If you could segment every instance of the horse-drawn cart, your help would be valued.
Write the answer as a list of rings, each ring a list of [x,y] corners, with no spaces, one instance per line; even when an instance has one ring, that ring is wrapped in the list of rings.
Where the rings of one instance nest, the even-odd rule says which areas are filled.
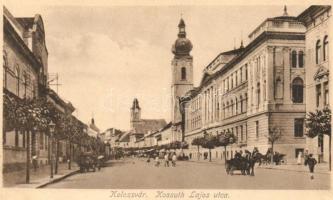
[[[97,158],[95,154],[92,152],[83,152],[85,153],[81,153],[80,158],[79,156],[78,164],[80,168],[80,171],[81,173],[85,172],[89,172],[90,169],[92,169],[94,173],[96,170],[97,162]]]

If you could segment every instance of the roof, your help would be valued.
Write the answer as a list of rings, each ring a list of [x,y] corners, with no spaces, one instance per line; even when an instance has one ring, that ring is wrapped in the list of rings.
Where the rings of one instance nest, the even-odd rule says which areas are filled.
[[[119,142],[129,142],[129,137],[131,132],[124,132],[126,133],[122,134],[120,138],[119,137]]]
[[[331,6],[329,5],[314,5],[312,6],[311,6],[305,10],[300,14],[297,17],[297,19],[303,22],[305,22],[307,18],[313,18],[315,14],[316,15],[319,12],[327,10],[331,8]]]
[[[163,119],[142,119],[142,120],[134,125],[133,132],[134,133],[138,133],[147,134],[150,130],[150,132],[154,132],[162,128],[166,125],[166,121]]]
[[[47,88],[47,92],[48,96],[58,104],[64,108],[71,113],[75,110],[74,106],[70,103],[72,102],[67,102],[63,99],[53,90],[49,88]]]
[[[96,125],[91,123],[89,126],[91,129],[99,133],[100,131],[100,130]]]
[[[29,29],[29,28],[31,29],[33,27],[34,23],[34,17],[24,17],[22,18],[15,18],[25,29]]]

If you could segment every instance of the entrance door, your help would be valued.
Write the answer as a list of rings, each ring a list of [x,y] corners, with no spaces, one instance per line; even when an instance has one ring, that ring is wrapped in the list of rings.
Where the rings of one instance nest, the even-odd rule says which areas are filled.
[[[300,151],[302,154],[301,154],[303,157],[304,153],[304,149],[302,148],[296,148],[295,151],[295,158],[297,158]]]

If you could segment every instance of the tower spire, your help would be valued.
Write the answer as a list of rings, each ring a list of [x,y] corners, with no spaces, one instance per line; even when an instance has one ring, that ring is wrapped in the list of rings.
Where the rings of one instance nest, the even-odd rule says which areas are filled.
[[[179,30],[178,37],[181,38],[185,38],[186,36],[185,26],[186,26],[184,21],[183,18],[181,17],[180,21],[178,25]],[[181,15],[182,16],[182,13]]]
[[[283,16],[288,16],[287,8],[286,4],[284,7],[284,11]]]

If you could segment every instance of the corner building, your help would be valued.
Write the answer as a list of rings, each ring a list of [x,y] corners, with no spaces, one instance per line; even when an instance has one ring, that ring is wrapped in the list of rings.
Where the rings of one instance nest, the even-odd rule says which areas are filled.
[[[331,16],[332,15],[331,6],[326,5],[315,6],[311,6],[301,13],[298,17],[299,20],[303,22],[306,27],[306,63],[306,103],[307,101],[306,112],[313,112],[318,109],[321,110],[325,107],[331,107],[329,101],[329,83],[329,76],[331,76],[329,72],[330,66],[330,60],[332,60],[332,55],[329,54],[329,47],[332,36],[328,33],[332,23]],[[313,138],[306,138],[307,150],[314,155],[319,162],[329,162],[329,144],[330,140],[327,134],[322,138],[317,137]]]
[[[305,81],[304,56],[305,48],[305,28],[302,23],[298,21],[296,17],[289,16],[285,7],[283,15],[275,18],[268,18],[249,34],[249,43],[245,48],[243,44],[237,49],[220,53],[204,70],[200,85],[187,92],[185,96],[190,97],[185,106],[185,139],[190,145],[194,138],[203,136],[204,132],[214,135],[221,134],[228,130],[236,135],[238,139],[236,143],[227,147],[226,153],[222,146],[212,150],[212,159],[232,158],[236,150],[251,150],[256,146],[264,155],[270,146],[267,136],[270,128],[276,127],[282,132],[282,138],[274,144],[274,151],[285,154],[287,161],[294,161],[299,151],[304,151],[305,145],[304,125],[305,111],[305,93],[304,89]],[[197,146],[191,146],[187,151],[196,156]]]

